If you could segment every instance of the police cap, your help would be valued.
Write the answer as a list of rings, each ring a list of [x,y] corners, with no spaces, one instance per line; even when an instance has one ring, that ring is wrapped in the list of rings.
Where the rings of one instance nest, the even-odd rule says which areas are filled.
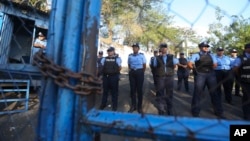
[[[237,50],[236,49],[232,49],[231,52],[232,53],[237,53]]]
[[[97,53],[102,54],[103,54],[103,51],[100,51]]]
[[[159,47],[162,48],[167,48],[169,46],[165,43],[161,43]]]
[[[250,48],[250,43],[246,44],[245,45],[245,49]]]
[[[41,31],[40,33],[39,31],[38,36],[44,37],[44,35]]]
[[[110,52],[115,50],[115,48],[113,47],[109,47],[107,51]]]
[[[198,47],[210,47],[210,45],[206,42],[200,42],[202,43],[198,44]]]
[[[219,47],[215,50],[219,51],[223,51],[225,50],[221,47]]]
[[[138,43],[134,43],[133,45],[132,43],[132,47],[138,47],[139,49],[139,44]]]

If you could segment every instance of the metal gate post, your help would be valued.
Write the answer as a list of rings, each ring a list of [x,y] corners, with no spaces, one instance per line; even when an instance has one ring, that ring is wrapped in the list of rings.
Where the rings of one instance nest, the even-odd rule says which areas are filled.
[[[53,60],[57,64],[68,68],[73,71],[78,71],[78,66],[80,41],[81,23],[82,22],[81,18],[83,14],[83,9],[82,9],[84,2],[81,0],[70,1],[66,0],[53,0],[49,28],[47,52],[47,56]],[[75,94],[71,91],[63,88],[59,88],[58,86],[54,84],[53,80],[49,78],[43,84],[41,96],[41,102],[39,119],[38,128],[38,140],[64,140],[62,141],[72,140],[73,134],[72,132],[73,124]],[[81,19],[76,19],[75,17],[79,18]]]
[[[54,127],[56,108],[58,89],[59,88],[53,81],[53,79],[49,78],[45,80],[43,80],[42,87],[40,94],[40,101],[39,114],[37,132],[37,139],[35,140],[47,141],[51,141],[53,140],[54,132]],[[50,15],[49,32],[47,36],[48,38],[47,48],[46,55],[57,64],[60,64],[61,59],[61,55],[63,36],[65,24],[66,10],[65,11],[68,0],[53,0],[52,7]]]
[[[84,14],[84,0],[76,0],[72,1],[68,1],[66,13],[66,21],[64,33],[62,56],[61,55],[62,61],[61,65],[64,67],[68,68],[72,71],[75,72],[79,72],[81,68],[80,66],[79,68],[80,53],[80,47],[82,22],[82,18]],[[57,101],[57,108],[55,128],[55,136],[54,140],[57,141],[72,141],[73,139],[74,118],[75,110],[74,112],[75,106],[75,101],[76,95],[71,89],[63,88],[59,88]],[[71,84],[75,84],[77,82],[70,82]]]
[[[82,34],[81,46],[83,51],[81,51],[81,55],[83,59],[79,61],[81,61],[80,66],[84,71],[95,75],[96,70],[96,66],[97,52],[98,46],[99,32],[100,18],[101,4],[102,6],[101,0],[85,0],[84,9],[83,21]],[[83,119],[87,117],[86,116],[87,112],[92,108],[93,108],[95,99],[95,93],[93,93],[87,96],[77,96],[76,99],[76,108],[75,113],[77,114],[75,117],[75,135],[74,140],[77,141],[89,141],[93,140],[93,132],[89,126],[91,125],[88,125],[82,123]]]
[[[96,57],[98,43],[98,39],[100,15],[101,1],[99,0],[76,0],[72,1],[68,0],[53,0],[49,27],[48,42],[46,56],[52,59],[57,64],[67,68],[75,72],[79,72],[82,68],[86,72],[95,72],[96,68]],[[53,140],[60,141],[83,140],[92,140],[93,134],[89,128],[80,124],[82,117],[86,116],[87,112],[94,104],[87,101],[93,99],[94,95],[86,96],[76,96],[74,92],[71,90],[59,87],[55,85],[52,79],[50,78],[43,81],[43,86],[40,98],[41,99],[41,103],[39,111],[38,132],[37,140],[44,140],[49,141]],[[69,82],[73,84],[77,82]]]

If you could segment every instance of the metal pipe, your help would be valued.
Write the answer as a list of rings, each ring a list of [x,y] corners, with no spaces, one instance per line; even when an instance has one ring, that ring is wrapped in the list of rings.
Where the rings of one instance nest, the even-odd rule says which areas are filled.
[[[98,49],[99,29],[100,18],[101,4],[101,0],[86,0],[85,3],[83,19],[82,24],[83,22],[82,32],[81,47],[82,51],[80,51],[80,57],[82,57],[82,62],[80,62],[80,66],[84,71],[89,73],[95,75],[96,69],[97,49]],[[86,115],[89,110],[90,109],[94,107],[95,96],[94,92],[88,96],[77,96],[76,99],[76,113],[79,114],[75,116],[75,131],[77,132],[74,139],[75,141],[82,140],[93,140],[93,133],[88,126],[90,125],[84,125],[82,124],[82,120]]]
[[[85,0],[75,0],[73,1],[68,1],[66,12],[66,20],[64,34],[62,49],[62,53],[60,57],[62,62],[61,64],[62,66],[67,68],[74,72],[78,72],[80,71],[78,67],[79,65],[79,57],[81,36],[82,18],[84,13],[82,12]],[[75,101],[76,95],[72,90],[60,87],[58,93],[57,111],[56,115],[55,128],[55,133],[54,140],[59,141],[72,141],[73,138],[74,118]],[[76,82],[72,80],[70,83],[72,84],[76,84]]]
[[[58,87],[53,81],[53,79],[49,78],[47,79],[42,81],[42,87],[39,98],[40,98],[39,114],[36,140],[45,141],[52,141],[54,136],[54,124],[55,120],[56,106],[58,91]],[[66,5],[68,1],[69,0],[53,0],[52,5],[51,13],[50,14],[48,39],[47,46],[46,55],[53,60],[56,64],[60,64],[63,36],[65,24],[66,10]]]

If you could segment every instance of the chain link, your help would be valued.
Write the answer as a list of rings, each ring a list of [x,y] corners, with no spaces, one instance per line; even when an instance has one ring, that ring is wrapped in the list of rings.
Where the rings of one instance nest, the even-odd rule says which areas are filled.
[[[43,76],[52,78],[57,85],[61,87],[67,88],[73,90],[76,94],[83,95],[88,95],[92,93],[101,94],[102,92],[102,80],[91,74],[81,71],[83,72],[76,73],[66,68],[53,63],[53,61],[47,58],[41,49],[40,51],[35,54],[33,60],[33,65],[36,65],[40,70]],[[76,84],[72,84],[73,82],[77,82]],[[75,80],[77,81],[72,81]]]

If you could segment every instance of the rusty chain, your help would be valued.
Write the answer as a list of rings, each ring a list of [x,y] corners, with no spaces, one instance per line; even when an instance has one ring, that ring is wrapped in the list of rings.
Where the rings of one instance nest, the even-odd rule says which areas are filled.
[[[83,95],[88,95],[92,93],[101,94],[102,92],[102,80],[91,74],[81,71],[83,72],[76,73],[64,67],[60,66],[56,64],[51,60],[46,57],[44,53],[41,50],[35,54],[33,58],[33,64],[37,66],[40,70],[43,76],[52,78],[57,85],[61,87],[67,88],[73,90],[76,94]],[[76,80],[77,84],[72,84],[73,80]]]

